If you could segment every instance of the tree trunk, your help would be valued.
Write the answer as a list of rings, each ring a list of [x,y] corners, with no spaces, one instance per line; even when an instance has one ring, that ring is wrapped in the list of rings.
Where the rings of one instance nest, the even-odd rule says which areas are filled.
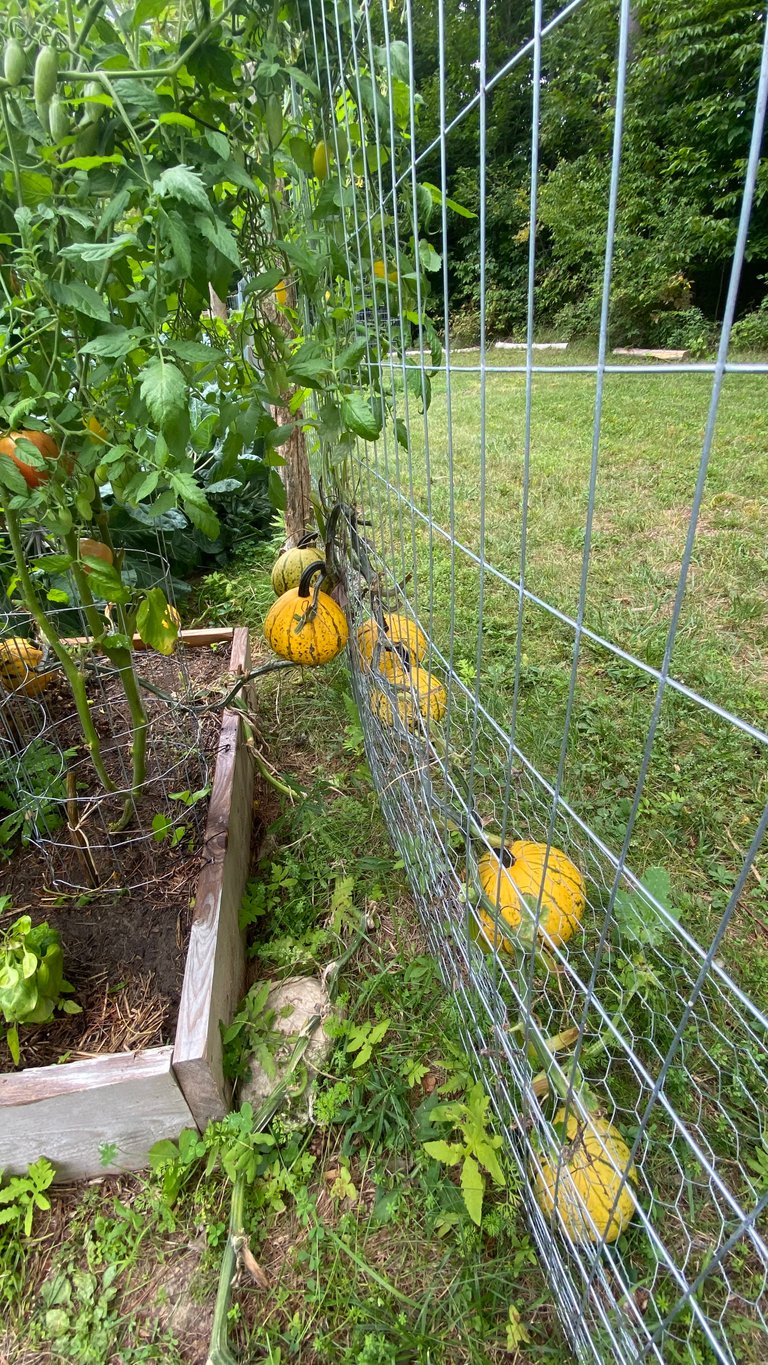
[[[285,520],[287,546],[294,546],[311,524],[314,515],[311,500],[311,480],[307,455],[305,434],[300,425],[303,418],[302,409],[292,413],[287,406],[275,405],[272,410],[274,419],[279,425],[292,425],[290,439],[279,448],[279,453],[286,462],[280,469],[286,497]],[[293,336],[293,331],[285,314],[275,303],[273,296],[264,299],[264,311],[280,326],[287,336]],[[296,307],[296,295],[294,282],[286,281],[289,302],[292,307]]]
[[[306,449],[305,433],[300,426],[294,426],[288,441],[278,449],[285,462],[281,469],[286,497],[285,520],[287,544],[294,545],[302,537],[313,519],[313,510],[311,500],[311,481]],[[281,425],[302,420],[301,410],[294,414],[281,406],[273,409],[275,420]]]

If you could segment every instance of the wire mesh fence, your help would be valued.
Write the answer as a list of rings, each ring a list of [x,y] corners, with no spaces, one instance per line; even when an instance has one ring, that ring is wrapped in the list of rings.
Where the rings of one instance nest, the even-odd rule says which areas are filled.
[[[132,794],[131,755],[135,732],[119,670],[93,647],[88,620],[78,598],[76,583],[67,576],[52,588],[68,604],[47,610],[60,639],[67,640],[86,681],[87,699],[111,790],[106,790],[96,773],[68,684],[30,615],[12,602],[0,603],[0,849],[14,850],[18,842],[34,845],[44,858],[52,885],[64,892],[134,889],[158,880],[155,862],[146,858],[146,846],[159,840],[174,850],[199,822],[199,811],[186,800],[206,787],[207,767],[199,714],[194,708],[195,691],[181,646],[165,661],[151,651],[134,653],[131,666],[143,698],[149,759],[140,791]],[[158,553],[143,552],[127,557],[123,581],[161,587],[170,598],[172,592],[167,561]]]
[[[466,100],[449,118],[445,96],[450,34],[442,0],[434,8],[439,69],[439,137],[419,145],[412,7],[309,0],[312,39],[304,58],[329,113],[321,131],[331,166],[308,210],[308,242],[323,234],[323,202],[333,202],[344,224],[334,241],[351,318],[339,367],[357,365],[370,386],[370,407],[353,415],[358,444],[335,451],[318,412],[319,462],[328,499],[342,505],[353,676],[373,776],[444,976],[521,1176],[527,1213],[570,1339],[580,1357],[597,1360],[730,1361],[765,1358],[768,1167],[766,1019],[760,938],[766,884],[757,859],[767,824],[764,699],[757,686],[727,694],[707,669],[708,618],[691,601],[714,461],[727,458],[717,435],[760,384],[768,365],[732,359],[729,348],[756,189],[768,85],[768,38],[748,113],[752,126],[718,351],[712,361],[639,361],[611,355],[612,296],[631,36],[638,16],[629,0],[615,6],[612,130],[598,343],[590,358],[539,349],[537,252],[540,125],[547,43],[591,4],[577,0],[550,14],[534,0],[529,38],[489,70],[486,4],[480,4]],[[526,331],[519,358],[487,340],[486,214],[493,167],[487,160],[488,102],[510,79],[526,82],[531,101]],[[447,192],[452,139],[472,121],[479,153],[477,285],[479,344],[469,357],[452,342],[449,279],[452,205]],[[612,495],[629,482],[637,525],[660,546],[644,581],[612,525]],[[686,447],[672,508],[655,498],[676,440]],[[671,421],[653,428],[669,445],[648,458],[642,427],[668,407]],[[553,533],[552,507],[568,509],[570,542]],[[680,409],[693,416],[685,434],[671,422]],[[438,163],[439,182],[426,182],[423,167]]]

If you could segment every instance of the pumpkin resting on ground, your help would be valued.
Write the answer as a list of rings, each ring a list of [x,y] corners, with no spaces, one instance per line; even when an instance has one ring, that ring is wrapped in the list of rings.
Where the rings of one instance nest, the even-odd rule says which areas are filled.
[[[37,672],[43,660],[43,652],[23,637],[11,637],[0,641],[0,685],[9,691],[20,691],[29,696],[35,696],[46,687],[54,675],[50,672],[41,674]]]
[[[571,938],[579,926],[585,906],[585,884],[581,873],[565,853],[552,846],[547,859],[547,844],[522,840],[509,843],[499,856],[490,850],[479,859],[477,871],[481,888],[488,900],[497,907],[501,920],[513,929],[518,929],[523,921],[522,897],[526,898],[533,914],[541,891],[541,913],[539,921],[539,934],[552,946],[561,946]],[[486,909],[480,904],[476,912],[480,921],[481,940],[512,953],[514,944],[500,936],[500,929]]]
[[[630,1151],[621,1134],[603,1117],[592,1113],[585,1120],[571,1109],[565,1128],[561,1157],[545,1155],[541,1157],[541,1171],[534,1171],[534,1186],[537,1202],[545,1216],[551,1216],[556,1207],[562,1228],[575,1243],[614,1242],[629,1223],[636,1209],[636,1198],[629,1181],[638,1179],[635,1167],[630,1168],[627,1182],[618,1190],[630,1164]],[[563,1124],[566,1110],[561,1108],[555,1116],[555,1125]]]
[[[371,697],[371,707],[374,714],[386,724],[394,724],[394,705],[402,721],[412,731],[418,727],[418,713],[426,720],[441,721],[446,709],[447,699],[445,687],[436,677],[416,664],[408,672],[403,664],[399,664],[400,672],[396,672],[397,666],[393,663],[392,676],[396,691],[393,698],[382,690],[376,690]]]
[[[314,560],[305,570],[298,586],[283,593],[271,607],[264,622],[264,637],[277,655],[291,662],[306,666],[316,666],[329,662],[343,650],[347,642],[348,628],[343,611],[327,593],[310,585],[318,570],[326,571],[325,562]]]

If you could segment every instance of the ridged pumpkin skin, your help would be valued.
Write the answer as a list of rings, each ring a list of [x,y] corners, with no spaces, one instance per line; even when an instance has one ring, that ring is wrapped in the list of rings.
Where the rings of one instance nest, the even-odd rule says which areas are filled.
[[[398,645],[407,650],[412,663],[420,663],[427,653],[427,640],[415,621],[403,613],[394,613],[383,615],[384,629],[383,635],[377,621],[373,618],[364,622],[357,631],[358,650],[366,663],[371,664],[377,642],[381,642],[380,660],[384,659],[386,645]]]
[[[43,660],[43,652],[23,637],[10,637],[0,641],[0,683],[8,691],[20,691],[29,696],[36,695],[45,689],[51,680],[52,673],[40,674],[36,672]]]
[[[16,455],[16,443],[21,437],[34,445],[45,459],[53,461],[57,459],[60,453],[58,444],[46,433],[35,430],[23,430],[14,432],[0,440],[0,454],[9,457],[20,471],[30,489],[35,489],[47,481],[50,476],[49,471],[33,467],[24,460],[22,450]]]
[[[317,561],[317,548],[313,546],[295,547],[283,551],[274,564],[271,575],[272,586],[275,593],[278,597],[290,589],[298,588],[303,573],[311,564]]]
[[[496,905],[503,921],[513,929],[518,929],[522,922],[521,895],[535,908],[543,884],[539,933],[552,946],[561,946],[570,940],[579,927],[585,906],[586,890],[584,879],[575,864],[559,849],[552,847],[546,859],[547,844],[528,841],[514,841],[506,846],[506,856],[512,861],[510,866],[502,866],[499,877],[500,859],[496,852],[488,851],[478,861],[478,876],[482,890],[490,902]],[[477,909],[483,935],[488,943],[512,953],[515,946],[508,940],[499,938],[499,929],[481,904]]]
[[[412,731],[418,727],[418,712],[426,720],[440,721],[445,713],[447,701],[446,690],[442,683],[425,669],[417,665],[407,671],[401,662],[400,673],[393,678],[397,688],[397,693],[394,699],[380,690],[374,692],[371,699],[372,712],[386,724],[394,724],[393,704],[395,706],[402,722]]]
[[[314,618],[306,619],[314,595],[300,596],[299,587],[284,592],[271,607],[264,622],[264,637],[277,655],[294,663],[311,667],[328,663],[344,649],[348,638],[348,627],[343,611],[329,595],[322,591],[317,594],[317,609]]]
[[[541,1172],[535,1172],[534,1185],[537,1202],[545,1216],[551,1216],[556,1206],[564,1232],[576,1243],[614,1242],[628,1225],[636,1210],[636,1197],[628,1180],[637,1180],[637,1169],[633,1166],[616,1202],[616,1197],[621,1181],[630,1165],[630,1151],[622,1136],[605,1118],[592,1114],[585,1120],[571,1110],[566,1123],[561,1162],[545,1155],[541,1160]],[[566,1110],[561,1107],[555,1118],[555,1124],[563,1124]]]

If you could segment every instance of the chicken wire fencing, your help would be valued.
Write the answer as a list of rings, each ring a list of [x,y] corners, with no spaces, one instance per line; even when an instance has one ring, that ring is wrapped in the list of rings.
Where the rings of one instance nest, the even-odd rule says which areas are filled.
[[[531,6],[529,39],[489,70],[486,7],[481,3],[467,100],[448,118],[445,74],[452,41],[442,0],[435,5],[440,135],[422,146],[415,97],[414,8],[309,0],[310,36],[303,63],[323,94],[328,174],[305,187],[308,242],[333,240],[329,289],[345,290],[352,318],[340,367],[359,365],[371,402],[353,414],[354,448],[325,439],[319,402],[316,456],[327,504],[340,507],[352,677],[372,773],[393,839],[403,859],[433,948],[520,1177],[527,1214],[569,1339],[579,1357],[592,1360],[725,1361],[765,1359],[768,1165],[766,1016],[745,957],[760,946],[746,931],[766,900],[758,853],[766,828],[766,734],[746,707],[740,715],[696,667],[696,623],[687,601],[724,393],[768,366],[732,360],[729,347],[758,176],[768,77],[765,40],[750,109],[751,142],[741,175],[741,208],[716,359],[696,362],[615,358],[611,345],[612,272],[617,236],[633,9],[629,0],[616,5],[612,124],[598,346],[588,361],[537,347],[537,255],[540,128],[548,42],[592,6],[577,0],[547,14],[540,0]],[[684,509],[664,602],[624,603],[619,583],[608,607],[593,608],[592,583],[604,575],[606,502],[616,451],[606,431],[620,402],[632,418],[640,386],[659,386],[651,407],[673,403],[677,385],[696,387],[696,448],[676,500]],[[486,154],[490,102],[509,80],[526,81],[530,99],[527,327],[518,352],[494,348],[486,338],[487,293],[493,284],[485,223],[493,170]],[[472,125],[477,132],[479,346],[468,356],[452,343],[450,289],[452,203],[446,193],[454,138]],[[582,464],[571,598],[547,574],[547,505],[558,493],[559,470],[545,462],[551,406],[558,404]],[[681,834],[686,799],[705,805],[721,765],[738,793],[739,823]],[[626,643],[629,614],[643,609],[658,646],[646,656]],[[586,400],[588,440],[574,425]]]
[[[189,835],[200,826],[201,812],[187,799],[206,788],[208,773],[200,715],[195,709],[195,690],[181,644],[167,660],[150,650],[133,653],[131,669],[140,689],[146,721],[145,742],[148,759],[139,791],[132,792],[131,758],[134,732],[119,669],[92,649],[89,624],[73,581],[67,573],[48,582],[68,604],[47,609],[59,637],[67,642],[84,673],[87,701],[98,738],[101,758],[112,787],[108,792],[100,782],[84,739],[74,700],[53,653],[25,608],[0,599],[0,857],[20,843],[33,846],[44,859],[51,885],[62,893],[93,892],[114,896],[158,881],[155,861],[146,850],[164,842],[168,851],[165,876],[173,875],[186,852]],[[130,585],[159,586],[172,601],[172,584],[167,560],[160,553],[140,551],[127,556],[123,580]],[[29,554],[51,553],[50,543],[32,527],[27,548]]]

